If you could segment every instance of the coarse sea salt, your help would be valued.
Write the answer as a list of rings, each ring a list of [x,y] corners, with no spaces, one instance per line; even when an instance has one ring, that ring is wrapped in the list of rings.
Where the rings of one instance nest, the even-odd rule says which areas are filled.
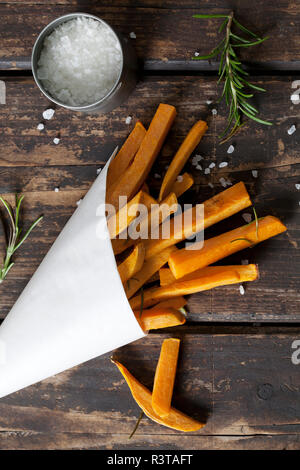
[[[154,176],[155,179],[160,179],[161,177],[161,175],[157,173],[155,173]]]
[[[259,177],[258,176],[258,171],[256,170],[252,170],[252,176],[255,178]]]
[[[212,109],[212,115],[217,115],[217,111],[214,107],[214,109]]]
[[[99,175],[102,169],[100,168],[98,168],[96,172],[97,172],[97,175]]]
[[[125,120],[125,122],[128,126],[131,122],[132,120],[132,117],[131,116],[127,116]]]
[[[183,176],[182,175],[178,175],[177,177],[177,181],[180,182],[184,181],[183,180]]]
[[[297,126],[293,125],[288,129],[288,132],[287,130],[288,135],[292,135],[296,130],[296,127]]]
[[[212,169],[216,166],[214,162],[213,162],[209,164],[209,168]]]
[[[59,192],[59,187],[55,187],[54,191],[57,192]]]
[[[295,186],[297,190],[300,190],[300,184],[298,183],[296,183]]]
[[[225,178],[221,177],[219,180],[220,183],[222,187],[226,188],[227,184]]]
[[[231,144],[228,148],[227,153],[230,154],[234,152],[234,146],[232,145]]]
[[[252,215],[248,213],[243,213],[242,216],[246,223],[250,223],[252,219]]]
[[[39,123],[37,126],[37,130],[41,131],[42,130],[43,130],[45,126],[44,125],[43,123]]]
[[[53,139],[53,143],[56,145],[58,145],[60,141],[60,139],[56,137]]]
[[[209,181],[208,185],[212,190],[214,187],[214,185],[210,182]]]
[[[240,294],[243,295],[245,294],[245,290],[242,284],[241,286],[240,284],[239,288]]]
[[[228,166],[228,162],[224,162],[226,161],[222,162],[219,164],[219,168],[223,168]]]
[[[130,32],[130,34],[129,35],[131,39],[136,39],[136,35],[135,32]]]
[[[45,88],[52,96],[68,106],[85,106],[96,102],[109,93],[117,81],[120,73],[122,61],[122,54],[119,42],[116,36],[108,26],[91,18],[79,17],[59,25],[50,35],[45,38],[38,63],[37,75]]]
[[[210,174],[211,171],[210,168],[205,168],[204,173],[205,175]]]
[[[202,171],[203,168],[202,167],[200,164],[197,164],[195,168],[198,170]]]
[[[50,120],[54,116],[55,110],[51,108],[47,109],[42,113],[42,115],[45,120]]]

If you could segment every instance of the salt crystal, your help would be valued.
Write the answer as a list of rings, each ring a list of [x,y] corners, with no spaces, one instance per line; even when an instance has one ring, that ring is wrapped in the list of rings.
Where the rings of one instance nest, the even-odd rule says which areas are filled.
[[[59,144],[60,140],[59,138],[55,137],[53,140],[53,142],[55,145]]]
[[[219,165],[219,168],[223,168],[228,166],[228,162],[223,161],[223,163],[222,161]]]
[[[130,34],[129,35],[131,39],[136,39],[136,35],[135,32],[130,32]]]
[[[51,108],[47,109],[42,113],[44,119],[46,120],[50,120],[54,116],[55,110]]]
[[[81,16],[63,23],[56,27],[44,40],[38,63],[37,75],[49,94],[64,104],[71,106],[85,106],[99,101],[110,92],[115,85],[119,77],[122,64],[122,53],[119,40],[110,28],[105,24],[91,18]]]
[[[245,294],[245,290],[242,284],[241,286],[240,284],[239,288],[240,294],[243,295]]]
[[[196,167],[196,169],[202,171],[202,166],[199,164],[197,164]]]
[[[214,102],[211,100],[207,100],[206,103],[208,105],[212,104]]]
[[[292,135],[296,130],[296,127],[297,126],[293,125],[288,129],[288,132],[287,130],[288,135]]]
[[[184,181],[183,180],[183,176],[182,175],[178,175],[177,177],[177,181],[180,182]]]
[[[244,265],[248,265],[249,264],[249,260],[247,259],[243,259],[242,261],[241,259],[241,264]]]
[[[211,164],[210,162],[209,168],[212,169],[216,166],[214,162],[212,162]]]
[[[234,146],[232,145],[230,145],[227,151],[228,154],[230,154],[234,152]]]
[[[256,170],[252,170],[252,176],[255,178],[259,177],[258,176],[258,171]]]
[[[195,155],[192,159],[192,165],[196,166],[198,163],[198,162],[202,160],[204,158],[200,155]]]
[[[39,131],[43,130],[45,126],[44,125],[43,123],[39,123],[37,126],[37,128]]]
[[[232,182],[228,179],[227,178],[226,183],[228,186],[232,186]]]
[[[205,175],[210,174],[210,168],[205,168],[204,173]]]
[[[126,116],[125,123],[129,125],[131,123],[132,119],[131,115],[130,117],[129,115],[127,118]]]
[[[214,185],[210,182],[209,181],[208,186],[213,189],[214,187]]]
[[[157,173],[155,173],[154,176],[154,178],[159,179],[161,178],[161,175]]]
[[[57,187],[55,187],[54,191],[57,192],[59,192],[59,188]]]
[[[198,57],[199,56],[199,52],[195,52],[194,55],[194,56]]]
[[[227,184],[225,178],[221,177],[219,180],[219,181],[222,186],[222,187],[226,188]]]
[[[97,174],[98,175],[99,175],[102,169],[100,168],[99,168],[96,170]]]
[[[296,183],[295,186],[297,190],[300,190],[300,184],[298,183]]]
[[[78,207],[82,201],[82,199],[78,200],[76,203]]]
[[[242,216],[246,223],[250,223],[252,219],[252,215],[248,213],[243,213]]]
[[[217,111],[214,107],[214,109],[212,109],[212,115],[217,115]]]

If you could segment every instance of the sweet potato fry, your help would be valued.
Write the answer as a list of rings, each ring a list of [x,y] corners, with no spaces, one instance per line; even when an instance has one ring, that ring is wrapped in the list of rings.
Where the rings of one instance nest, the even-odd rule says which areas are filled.
[[[248,265],[226,266],[209,266],[202,270],[201,274],[197,279],[185,280],[183,281],[180,279],[169,285],[162,287],[155,287],[144,290],[143,295],[143,309],[153,305],[157,302],[178,295],[187,295],[211,289],[215,287],[255,280],[258,276],[258,270],[257,266],[253,264]],[[138,310],[141,305],[141,295],[140,293],[130,300],[130,305],[133,310]]]
[[[140,221],[136,227],[136,232],[140,234],[139,238],[135,239],[130,238],[124,239],[119,238],[112,241],[112,245],[115,255],[119,254],[137,243],[142,239],[146,239],[151,238],[150,235],[156,236],[159,226],[164,221],[169,217],[169,216],[177,211],[178,205],[177,199],[174,193],[170,193],[166,198],[161,204],[152,204],[148,214]]]
[[[142,268],[133,278],[128,280],[127,284],[125,287],[125,291],[128,298],[132,297],[147,281],[154,274],[165,264],[167,263],[168,259],[173,251],[178,249],[175,247],[170,247],[158,254],[151,258],[146,262],[144,264]]]
[[[182,194],[183,194],[194,184],[194,180],[192,176],[188,173],[184,173],[181,180],[179,181],[175,181],[172,186],[170,190],[170,192],[176,193],[175,194],[178,199]]]
[[[118,211],[116,214],[109,218],[107,223],[110,236],[113,239],[118,235],[124,231],[134,220],[137,216],[139,211],[138,208],[143,206],[148,209],[150,208],[151,204],[156,204],[155,199],[151,197],[148,193],[141,191],[139,193]]]
[[[169,298],[156,304],[152,307],[152,309],[171,308],[178,309],[183,308],[187,303],[186,299],[182,296],[176,296],[178,297]]]
[[[216,237],[205,240],[203,247],[199,250],[195,249],[183,249],[171,255],[169,261],[169,265],[173,275],[178,279],[194,271],[209,265],[236,252],[272,237],[285,231],[286,227],[282,224],[280,220],[272,216],[260,218],[256,228],[256,221],[220,235]]]
[[[152,307],[154,308],[143,310],[142,315],[140,315],[140,311],[134,312],[137,320],[140,324],[141,328],[145,331],[170,327],[184,324],[186,320],[184,315],[181,312],[174,308],[164,308]]]
[[[131,254],[118,266],[118,270],[122,283],[126,282],[129,279],[134,276],[137,272],[141,270],[144,261],[145,251],[143,243],[138,243],[140,244],[136,245]]]
[[[191,154],[199,143],[202,137],[206,131],[208,127],[206,121],[198,121],[190,130],[183,142],[179,148],[170,165],[167,171],[163,180],[159,196],[159,202],[163,200],[169,193],[178,176]]]
[[[129,166],[134,158],[134,157],[137,152],[146,133],[146,130],[140,121],[139,120],[119,151],[115,157],[111,162],[108,170],[107,181],[107,187],[108,187],[116,183],[119,178]]]
[[[118,205],[119,196],[126,196],[130,200],[144,183],[161,148],[167,134],[176,116],[176,111],[174,107],[166,104],[160,104],[155,114],[143,140],[131,164],[119,179],[117,184],[107,190],[107,202],[117,207]]]
[[[179,214],[171,220],[170,227],[170,237],[163,239],[164,223],[160,228],[161,234],[159,239],[145,241],[145,246],[146,252],[145,259],[148,259],[162,250],[173,245],[198,232],[204,227],[204,229],[230,216],[251,205],[251,201],[249,195],[243,182],[240,182],[216,195],[204,202],[204,221],[197,218],[196,206],[181,214]],[[191,220],[191,225],[183,222],[187,220]],[[191,211],[191,217],[185,216],[189,211]]]
[[[165,418],[159,417],[153,410],[151,402],[151,392],[134,377],[122,364],[115,360],[111,361],[116,365],[126,381],[131,391],[133,397],[138,405],[150,419],[158,423],[176,430],[187,432],[196,431],[202,428],[206,423],[201,423],[179,411],[173,408],[171,408],[169,415]]]
[[[179,350],[180,340],[176,338],[169,338],[164,340],[161,349],[159,360],[157,364],[154,381],[152,396],[152,407],[155,413],[162,418],[164,418],[168,416],[170,412],[174,385],[176,373]]]
[[[162,287],[170,284],[176,281],[176,279],[169,268],[161,268],[159,271],[160,286]]]

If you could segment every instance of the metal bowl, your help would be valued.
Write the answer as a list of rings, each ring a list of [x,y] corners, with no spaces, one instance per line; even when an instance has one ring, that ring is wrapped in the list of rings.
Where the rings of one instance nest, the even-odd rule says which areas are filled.
[[[31,61],[32,72],[36,83],[40,90],[49,100],[58,105],[71,110],[92,113],[98,112],[105,113],[110,111],[122,104],[128,97],[135,87],[137,80],[137,61],[135,52],[128,39],[117,33],[103,20],[93,15],[85,13],[72,13],[59,17],[46,26],[39,35],[33,47]],[[58,100],[49,94],[49,93],[44,87],[41,80],[37,76],[37,67],[44,41],[47,36],[52,33],[55,28],[61,24],[78,17],[84,17],[91,18],[107,26],[116,37],[119,42],[122,55],[122,63],[119,76],[111,90],[100,100],[94,103],[84,106],[70,106]]]

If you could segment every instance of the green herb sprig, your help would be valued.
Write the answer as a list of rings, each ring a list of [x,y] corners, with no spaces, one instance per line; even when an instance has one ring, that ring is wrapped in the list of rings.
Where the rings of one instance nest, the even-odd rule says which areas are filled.
[[[144,413],[142,410],[141,412],[134,427],[134,428],[129,437],[130,440],[134,435],[137,430],[142,419],[144,415]]]
[[[250,47],[260,44],[269,38],[267,37],[261,38],[254,33],[243,26],[234,17],[234,13],[232,12],[228,15],[205,15],[197,14],[192,16],[195,18],[225,18],[218,31],[221,32],[225,29],[225,37],[208,55],[193,57],[193,60],[209,60],[220,55],[220,62],[218,72],[219,78],[218,83],[224,81],[223,90],[219,102],[224,98],[229,109],[229,113],[226,127],[223,133],[220,135],[221,143],[228,141],[232,136],[236,134],[245,123],[242,120],[243,116],[262,124],[271,126],[273,123],[261,119],[257,117],[259,111],[248,101],[254,96],[253,93],[245,92],[245,88],[250,88],[257,91],[267,91],[264,89],[251,83],[245,77],[249,74],[242,68],[242,64],[238,57],[237,48]],[[232,32],[233,24],[248,37],[243,37]]]
[[[0,197],[1,202],[5,208],[8,215],[9,221],[9,233],[7,239],[6,252],[2,266],[0,268],[0,282],[1,284],[14,264],[12,257],[16,251],[23,243],[27,238],[36,225],[42,220],[43,216],[38,217],[32,224],[22,237],[22,230],[19,226],[20,211],[22,202],[25,196],[20,196],[16,195],[16,207],[14,212],[10,204],[2,197]]]

